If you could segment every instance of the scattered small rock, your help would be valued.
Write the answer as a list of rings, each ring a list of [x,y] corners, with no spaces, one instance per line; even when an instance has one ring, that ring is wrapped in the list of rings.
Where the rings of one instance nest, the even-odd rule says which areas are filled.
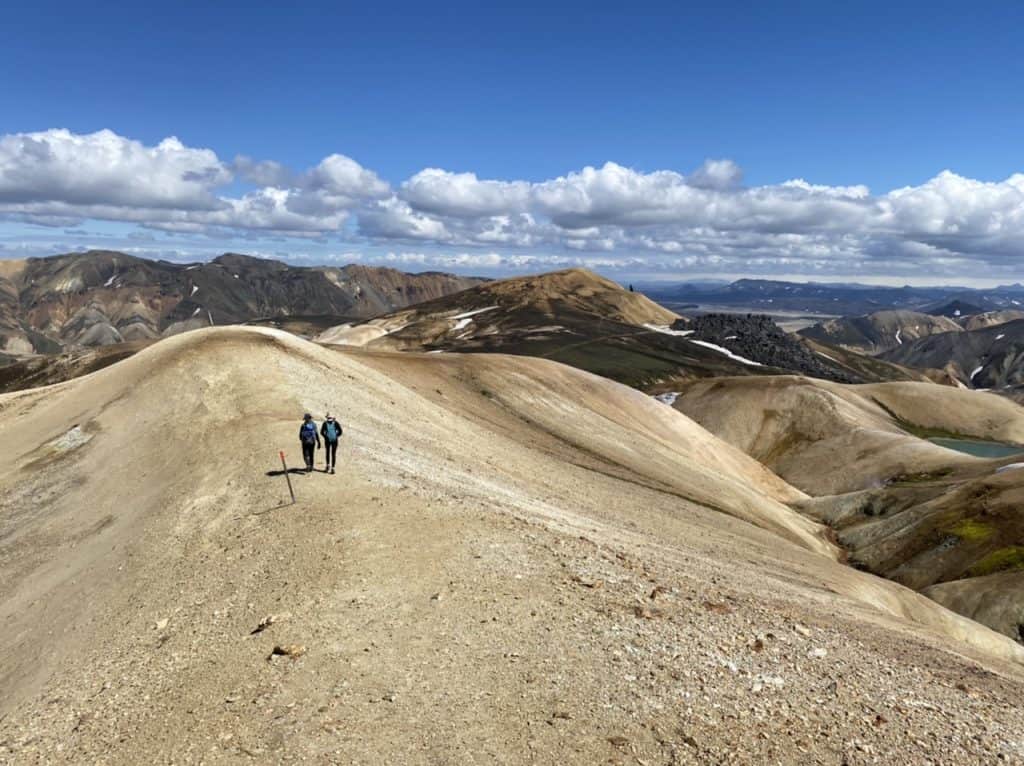
[[[732,608],[728,604],[708,601],[703,601],[703,607],[708,611],[721,614],[728,614],[732,612]]]
[[[268,659],[271,659],[275,656],[286,656],[295,659],[305,654],[307,650],[305,646],[297,644],[289,644],[287,645],[275,645]]]
[[[607,741],[614,746],[619,747],[623,747],[629,744],[629,740],[625,737],[620,735],[616,735],[607,738]]]
[[[585,580],[575,575],[571,578],[573,582],[586,588],[595,589],[603,587],[603,580],[600,579],[591,581]]]
[[[267,629],[272,625],[282,621],[291,615],[285,614],[275,615],[271,614],[261,619],[257,626],[251,631],[250,635],[255,635]]]
[[[808,651],[807,657],[813,659],[821,659],[826,657],[828,653],[826,649],[818,647],[820,648],[814,648]]]
[[[799,624],[794,624],[794,631],[800,635],[805,637],[809,637],[811,635],[811,631],[807,628]]]
[[[159,631],[166,629],[169,623],[169,618],[162,618],[155,621],[154,628]]]

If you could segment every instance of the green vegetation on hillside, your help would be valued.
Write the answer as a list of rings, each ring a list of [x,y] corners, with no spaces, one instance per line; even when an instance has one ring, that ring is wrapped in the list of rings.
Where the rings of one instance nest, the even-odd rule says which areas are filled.
[[[1017,546],[1006,547],[992,552],[978,561],[967,571],[967,575],[971,577],[983,576],[1005,571],[1024,570],[1024,546]]]

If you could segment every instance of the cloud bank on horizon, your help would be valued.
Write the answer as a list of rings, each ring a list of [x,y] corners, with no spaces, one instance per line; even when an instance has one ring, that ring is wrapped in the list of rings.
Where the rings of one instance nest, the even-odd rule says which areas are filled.
[[[277,251],[295,249],[297,259],[350,260],[495,272],[582,265],[634,274],[802,274],[808,276],[971,276],[983,272],[995,278],[1015,276],[1024,250],[1024,173],[995,182],[970,179],[945,170],[920,185],[873,194],[866,186],[827,186],[796,179],[765,186],[745,186],[741,168],[729,159],[709,160],[687,175],[673,170],[639,171],[610,162],[541,181],[478,178],[476,174],[429,167],[394,185],[343,154],[331,154],[310,169],[292,169],[272,160],[218,157],[212,150],[187,146],[173,137],[151,147],[108,130],[85,134],[56,130],[0,135],[0,223],[60,229],[65,240],[92,221],[113,222],[172,241],[215,242],[225,250],[235,243],[274,242]],[[0,255],[39,254],[8,237]]]

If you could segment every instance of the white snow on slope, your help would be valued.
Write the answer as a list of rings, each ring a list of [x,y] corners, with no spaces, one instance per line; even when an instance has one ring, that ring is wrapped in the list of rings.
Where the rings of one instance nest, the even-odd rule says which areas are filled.
[[[996,469],[995,473],[1001,473],[1006,471],[1019,469],[1024,468],[1024,462],[1017,462],[1002,466]]]
[[[665,392],[654,396],[653,398],[662,403],[667,405],[672,406],[680,394],[679,392]]]
[[[194,285],[193,284],[190,296],[194,296],[198,291],[198,286]]]
[[[486,312],[500,308],[496,305],[462,313],[454,316],[453,319],[460,320],[471,317]]]
[[[719,352],[741,363],[751,366],[763,366],[761,363],[742,357],[723,347],[708,342],[690,339],[690,342],[694,343]]]
[[[201,310],[201,307],[198,307],[193,311],[192,316],[194,316],[198,315]]]
[[[112,285],[118,275],[114,274],[106,280],[103,286],[104,287],[108,287]]]
[[[998,340],[1003,339],[1005,336],[1005,334],[998,334],[995,339]]]
[[[674,330],[667,326],[661,325],[657,325],[645,323],[643,326],[648,329],[657,332],[669,335],[684,337],[691,335],[695,331],[691,330]]]
[[[970,376],[970,381],[972,381],[972,383],[974,379],[977,375],[979,373],[983,370],[983,365],[979,366],[973,370]]]
[[[898,328],[896,332],[895,339],[898,344],[902,345],[901,330],[901,328]]]
[[[474,316],[499,308],[499,306],[491,306],[480,309],[469,311],[451,317],[457,321],[451,332],[462,330],[472,322]]]

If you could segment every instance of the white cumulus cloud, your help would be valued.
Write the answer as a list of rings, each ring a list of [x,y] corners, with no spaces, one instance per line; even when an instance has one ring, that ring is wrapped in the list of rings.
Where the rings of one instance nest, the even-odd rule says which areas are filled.
[[[331,153],[309,169],[294,169],[272,159],[260,160],[240,156],[226,162],[210,149],[188,146],[173,136],[150,146],[107,130],[85,135],[56,129],[0,136],[0,220],[65,228],[91,220],[128,222],[145,230],[231,239],[288,238],[311,241],[327,238],[389,249],[400,243],[449,248],[502,260],[478,265],[499,268],[594,259],[607,266],[743,271],[819,274],[907,273],[919,268],[956,275],[978,268],[1011,272],[1024,252],[1024,172],[997,181],[971,180],[946,169],[922,184],[875,194],[865,185],[832,186],[798,178],[771,185],[744,186],[742,169],[730,159],[710,159],[688,173],[668,169],[640,170],[612,162],[577,169],[549,179],[481,178],[475,173],[427,167],[394,186],[344,153]]]

